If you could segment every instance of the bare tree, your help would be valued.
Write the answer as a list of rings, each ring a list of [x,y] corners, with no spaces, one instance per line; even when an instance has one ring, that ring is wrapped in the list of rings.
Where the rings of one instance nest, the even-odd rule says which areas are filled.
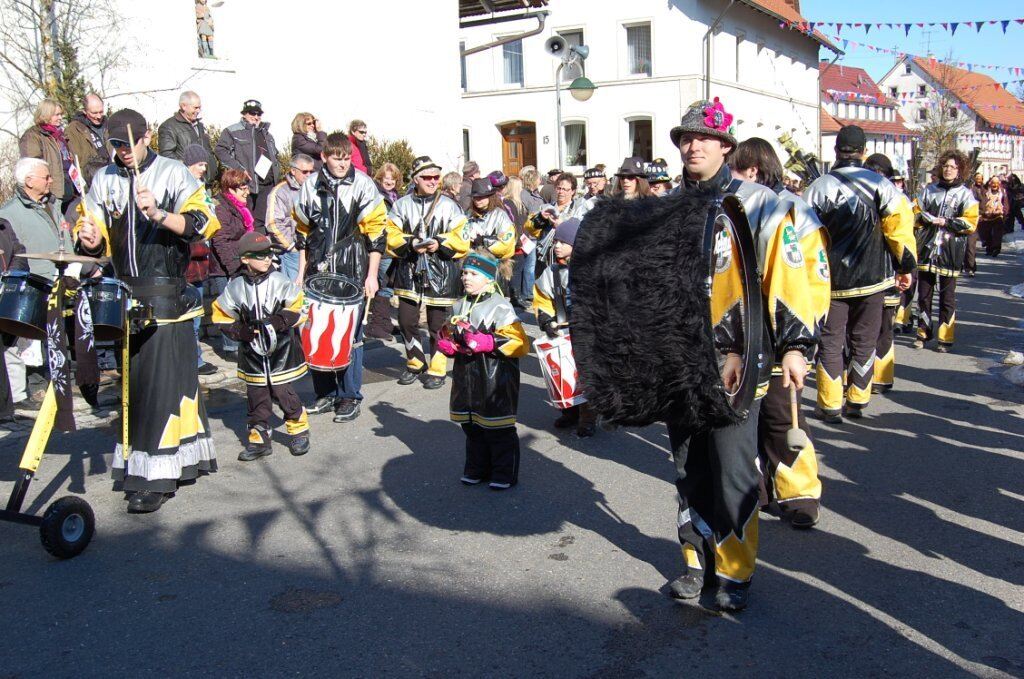
[[[26,124],[32,109],[39,100],[49,97],[61,102],[68,114],[81,104],[81,97],[91,88],[102,94],[115,70],[121,63],[123,53],[122,30],[116,4],[107,0],[0,0],[0,81],[0,130],[15,137]]]
[[[938,63],[937,69],[932,74],[938,87],[933,87],[928,95],[925,120],[919,123],[921,134],[920,150],[924,167],[930,167],[944,150],[957,149],[959,136],[968,132],[971,127],[970,117],[958,106],[962,102],[972,107],[976,91],[963,88],[965,72],[945,63],[953,60],[951,55],[945,61]]]

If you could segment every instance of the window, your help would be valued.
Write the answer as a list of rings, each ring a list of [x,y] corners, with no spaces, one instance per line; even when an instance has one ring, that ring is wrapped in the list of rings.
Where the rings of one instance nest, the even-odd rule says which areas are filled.
[[[923,85],[923,84],[918,86],[917,90],[917,94],[920,96],[924,96],[927,94],[926,85]]]
[[[652,122],[650,118],[643,118],[629,121],[628,126],[630,156],[637,156],[648,162],[653,161],[653,145]]]
[[[641,75],[652,76],[651,25],[645,24],[626,27],[628,73],[632,75]]]
[[[891,87],[889,88],[890,96],[893,97],[897,97],[898,95],[898,91],[897,87]]]
[[[904,63],[905,72],[904,70],[905,74],[910,75],[912,72],[912,66],[910,62],[909,61]]]
[[[923,108],[919,108],[917,114],[917,118],[919,122],[926,122],[928,119],[927,110]]]
[[[215,59],[214,50],[214,22],[211,11],[208,5],[208,0],[195,0],[195,14],[198,45],[198,54],[200,58]]]
[[[503,55],[503,72],[505,84],[512,84],[523,85],[523,60],[522,39],[502,45]]]
[[[459,43],[460,57],[461,90],[466,91],[467,89],[466,57],[463,53],[466,47],[466,43],[462,41]]]
[[[587,148],[585,122],[569,122],[564,125],[564,150],[565,152],[564,167],[573,166],[587,166]]]
[[[562,69],[562,82],[570,83],[577,78],[585,75],[585,69],[583,59],[578,59],[575,63]],[[571,31],[559,31],[558,35],[564,39],[569,47],[584,45],[584,34],[582,30],[573,30]]]
[[[472,157],[470,151],[470,134],[469,130],[464,128],[462,132],[463,157],[466,162]]]

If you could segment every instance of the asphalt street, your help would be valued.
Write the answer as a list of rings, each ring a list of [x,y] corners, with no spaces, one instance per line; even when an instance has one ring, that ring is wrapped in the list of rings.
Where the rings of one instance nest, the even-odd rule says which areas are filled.
[[[94,421],[75,434],[54,436],[26,505],[36,513],[62,494],[82,495],[95,509],[98,533],[84,555],[61,562],[44,553],[34,528],[0,523],[1,677],[219,676],[873,677],[1024,676],[1024,390],[1004,380],[999,362],[1007,350],[1024,346],[1024,301],[1005,295],[1005,288],[1024,279],[1020,256],[980,258],[978,278],[961,280],[956,352],[914,351],[907,336],[898,336],[897,389],[872,401],[866,419],[832,427],[811,419],[824,485],[822,521],[814,531],[799,533],[773,518],[762,519],[759,561],[748,610],[734,617],[669,601],[664,583],[680,573],[681,557],[675,536],[675,497],[665,427],[602,432],[587,441],[554,432],[536,357],[524,358],[520,414],[523,455],[519,486],[504,494],[460,485],[464,438],[447,417],[448,388],[436,393],[394,383],[402,362],[397,344],[370,349],[362,415],[352,424],[334,424],[328,415],[313,417],[313,452],[300,459],[287,454],[281,421],[274,455],[254,463],[236,462],[245,428],[245,401],[233,379],[215,384],[207,399],[222,469],[181,492],[154,515],[126,515],[122,495],[112,492],[108,466],[116,435],[112,421]],[[8,493],[25,436],[14,431],[0,441],[0,490]]]

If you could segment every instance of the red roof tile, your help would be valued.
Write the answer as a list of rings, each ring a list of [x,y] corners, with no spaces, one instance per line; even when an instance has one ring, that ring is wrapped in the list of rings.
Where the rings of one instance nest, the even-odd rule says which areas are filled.
[[[820,73],[820,87],[823,99],[827,101],[851,101],[863,103],[875,103],[888,106],[895,107],[895,103],[888,99],[864,69],[835,64],[828,68],[828,62],[819,62]],[[875,101],[848,96],[838,95],[834,97],[828,93],[829,89],[840,92],[849,92],[874,97]]]
[[[995,87],[996,81],[986,75],[957,68],[933,59],[914,57],[914,63],[944,88],[970,107],[982,120],[990,125],[1000,125],[1024,128],[1024,104],[1002,87]]]
[[[920,133],[907,127],[901,117],[897,116],[897,121],[891,121],[867,120],[857,119],[847,119],[835,117],[833,120],[841,126],[856,125],[862,128],[866,134],[898,135],[919,137]]]
[[[827,112],[824,108],[821,108],[819,118],[820,134],[838,133],[841,128],[841,126],[832,115]]]

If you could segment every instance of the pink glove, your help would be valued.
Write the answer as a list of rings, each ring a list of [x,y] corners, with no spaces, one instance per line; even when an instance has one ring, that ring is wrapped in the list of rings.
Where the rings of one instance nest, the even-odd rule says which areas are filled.
[[[470,332],[464,334],[464,340],[466,345],[475,353],[489,353],[493,351],[495,347],[494,337],[490,334],[481,332]]]
[[[438,351],[449,357],[456,355],[458,353],[458,349],[454,343],[450,339],[444,338],[439,338],[436,343]]]

